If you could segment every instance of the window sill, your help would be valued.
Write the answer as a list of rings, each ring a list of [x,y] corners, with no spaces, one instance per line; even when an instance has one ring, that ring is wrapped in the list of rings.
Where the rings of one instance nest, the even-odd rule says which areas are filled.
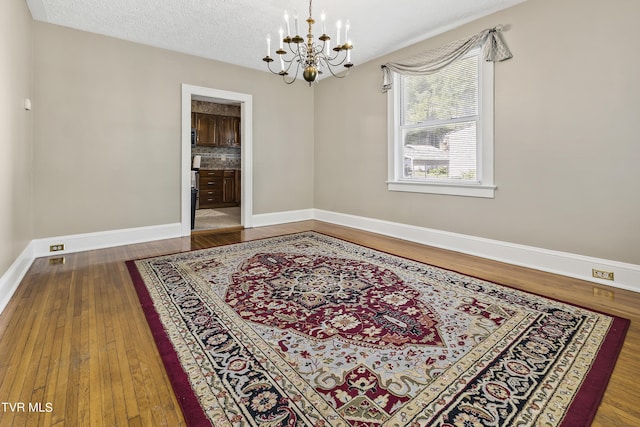
[[[388,191],[414,192],[436,194],[486,198],[494,198],[496,186],[476,184],[439,183],[433,183],[398,181],[387,181]]]

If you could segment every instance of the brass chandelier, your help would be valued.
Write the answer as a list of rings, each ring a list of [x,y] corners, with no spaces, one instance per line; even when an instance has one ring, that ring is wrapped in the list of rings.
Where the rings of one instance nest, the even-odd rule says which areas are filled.
[[[267,55],[263,59],[272,73],[282,76],[285,83],[290,84],[296,80],[301,68],[303,78],[311,85],[324,70],[328,70],[334,77],[343,78],[354,64],[351,61],[351,54],[352,44],[348,37],[350,23],[347,19],[345,25],[344,44],[340,44],[340,39],[342,26],[340,21],[337,22],[336,45],[331,49],[331,37],[326,34],[325,13],[321,15],[322,33],[317,42],[313,40],[312,25],[316,22],[312,17],[312,0],[309,0],[309,6],[308,29],[307,40],[300,36],[298,17],[294,12],[294,30],[296,35],[292,37],[288,13],[285,11],[284,16],[286,27],[286,37],[282,26],[279,31],[279,47],[275,53],[279,56],[280,70],[272,70],[271,63],[275,61],[271,56],[271,36],[267,34]],[[341,65],[348,70],[346,74],[338,75],[335,69]],[[296,70],[291,78],[293,72],[292,67]],[[287,44],[288,51],[284,49]]]

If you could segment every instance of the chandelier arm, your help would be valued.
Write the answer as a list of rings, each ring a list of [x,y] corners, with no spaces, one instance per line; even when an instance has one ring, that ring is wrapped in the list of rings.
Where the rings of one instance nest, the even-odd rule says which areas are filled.
[[[298,45],[297,50],[297,51],[295,54],[296,57],[301,58],[305,58],[307,55],[307,49],[306,44],[305,44]]]
[[[289,85],[295,82],[296,79],[294,78],[289,81],[286,79],[286,75],[282,75],[283,80],[285,84]]]
[[[325,51],[326,51],[326,41],[323,41],[323,43],[321,49],[321,55],[329,62],[336,60],[340,55],[341,52],[343,52],[343,49],[337,50],[333,50],[331,51],[336,53],[332,56],[332,54],[327,55]],[[346,58],[346,52],[345,54],[345,60]],[[343,59],[343,61],[341,63],[345,61]]]
[[[296,58],[297,56],[292,57],[291,59],[287,59],[286,57],[282,56],[282,59],[284,63],[288,64],[287,69],[296,61]]]
[[[314,56],[314,57],[321,58],[325,57],[326,56],[324,52],[324,43],[321,47],[319,44],[315,44],[314,42],[312,52]]]
[[[349,73],[350,72],[350,68],[347,68],[347,72],[345,74],[341,75],[336,74],[333,70],[333,68],[328,66],[327,68],[332,76],[338,78],[342,78],[346,77]]]
[[[298,43],[294,43],[290,42],[286,44],[288,44],[289,51],[295,56],[300,54],[300,47]],[[292,43],[296,45],[296,49],[295,50],[291,47]]]
[[[286,83],[290,84],[295,80],[295,76],[292,81],[288,82],[284,76],[289,75],[289,71],[294,63],[295,63],[298,56],[296,56],[288,60],[283,57],[282,60],[283,69],[276,71],[271,67],[271,63],[276,61],[266,61],[268,69],[271,73],[278,75],[282,75]],[[296,66],[296,77],[297,77],[299,70]]]
[[[274,74],[279,74],[279,71],[274,71],[271,67],[271,66],[270,62],[267,62],[267,66],[269,71]]]
[[[320,56],[324,62],[324,64],[328,67],[336,67],[345,64],[347,57],[346,53],[340,61],[338,61],[338,57],[340,56],[338,51],[335,56],[331,57],[328,57],[324,54]]]
[[[297,78],[299,71],[300,67],[296,67],[296,72],[294,76],[288,81],[286,77],[288,74],[289,76],[288,71],[291,65],[291,63],[287,69],[287,73],[283,74],[282,73],[283,81],[287,84],[291,84],[297,80]]]
[[[341,65],[345,63],[347,58],[345,54],[344,58],[342,58],[342,60],[338,62],[335,62],[327,61],[327,64],[333,67],[336,67]],[[335,57],[330,60],[334,61],[332,60],[337,60],[337,57]]]
[[[329,71],[331,75],[337,78],[342,78],[346,77],[349,73],[351,67],[346,64],[345,64],[345,68],[347,68],[347,72],[346,73],[342,75],[337,75],[338,72],[333,69],[345,63],[346,60],[346,54],[344,58],[340,62],[336,63],[332,63],[326,60],[326,57],[323,57],[321,61],[325,68]]]
[[[280,55],[281,58],[283,63],[284,69],[279,72],[275,73],[280,75],[281,71],[285,71],[287,74],[291,68],[294,64],[294,63],[299,62],[300,55],[294,55],[291,59],[287,59],[284,55]],[[298,69],[297,71],[296,69],[296,75],[297,73]]]

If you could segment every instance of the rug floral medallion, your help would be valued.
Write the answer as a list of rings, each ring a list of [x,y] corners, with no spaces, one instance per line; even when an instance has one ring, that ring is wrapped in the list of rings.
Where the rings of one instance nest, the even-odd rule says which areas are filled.
[[[169,342],[180,369],[167,368],[172,379],[181,378],[187,383],[203,415],[214,426],[343,426],[347,427],[402,426],[553,426],[580,421],[581,412],[595,412],[626,331],[626,321],[381,252],[316,233],[310,232],[137,261],[129,266],[148,314],[151,309],[163,332],[155,337]],[[183,409],[188,422],[194,409]]]

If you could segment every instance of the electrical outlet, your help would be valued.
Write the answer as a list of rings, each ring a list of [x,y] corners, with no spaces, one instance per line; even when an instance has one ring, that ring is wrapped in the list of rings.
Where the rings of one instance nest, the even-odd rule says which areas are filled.
[[[49,265],[54,265],[65,264],[65,258],[63,257],[55,257],[49,259]]]
[[[64,244],[56,244],[54,245],[50,245],[50,252],[53,252],[60,251],[64,250]]]
[[[593,295],[597,297],[605,298],[611,300],[615,299],[614,298],[614,292],[609,290],[596,287],[593,287]]]
[[[604,271],[605,270],[592,269],[592,276],[595,278],[614,281],[614,272]]]

